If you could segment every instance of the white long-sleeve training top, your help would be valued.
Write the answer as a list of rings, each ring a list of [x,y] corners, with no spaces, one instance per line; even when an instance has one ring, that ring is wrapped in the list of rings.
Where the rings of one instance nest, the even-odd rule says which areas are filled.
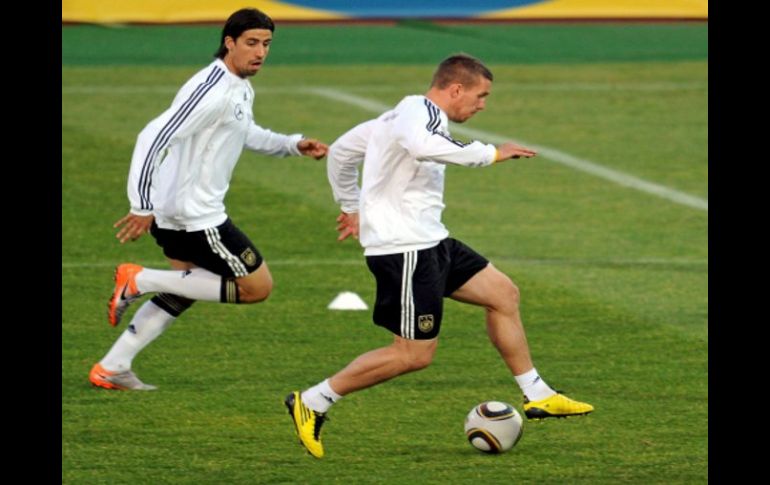
[[[140,215],[154,214],[158,227],[169,229],[195,231],[217,226],[227,219],[224,200],[234,168],[244,148],[261,153],[278,156],[300,155],[296,145],[302,138],[302,134],[282,135],[260,127],[253,122],[252,106],[254,99],[254,92],[249,81],[230,72],[222,60],[216,59],[207,67],[198,72],[182,86],[169,109],[153,120],[139,133],[134,150],[128,180],[128,195],[132,213]]]
[[[406,96],[395,108],[382,114],[377,118],[358,125],[341,136],[330,147],[327,160],[327,174],[336,201],[346,213],[359,212],[360,241],[366,255],[392,254],[428,248],[436,245],[450,234],[442,222],[445,164],[455,164],[475,167],[493,164],[497,153],[495,146],[475,141],[466,145],[450,137],[448,130],[448,118],[440,108],[424,96]],[[363,161],[362,187],[358,188],[358,166]]]

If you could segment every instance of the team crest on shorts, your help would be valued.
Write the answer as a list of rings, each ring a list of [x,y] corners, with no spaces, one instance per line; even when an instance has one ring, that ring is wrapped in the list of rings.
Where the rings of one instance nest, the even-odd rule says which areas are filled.
[[[434,326],[434,317],[431,313],[427,315],[418,315],[418,327],[421,332],[426,333],[430,332]]]
[[[253,266],[256,262],[257,258],[256,259],[256,254],[254,252],[251,248],[247,248],[240,256],[242,260],[245,264],[249,266]]]

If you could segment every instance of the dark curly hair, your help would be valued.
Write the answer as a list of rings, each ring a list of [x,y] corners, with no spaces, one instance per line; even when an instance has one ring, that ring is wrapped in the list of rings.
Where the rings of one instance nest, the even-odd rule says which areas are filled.
[[[244,31],[252,29],[265,29],[274,32],[275,28],[273,20],[265,13],[255,8],[244,8],[233,13],[226,22],[222,30],[220,46],[214,56],[223,60],[228,51],[225,45],[225,38],[229,36],[234,40],[238,38]]]

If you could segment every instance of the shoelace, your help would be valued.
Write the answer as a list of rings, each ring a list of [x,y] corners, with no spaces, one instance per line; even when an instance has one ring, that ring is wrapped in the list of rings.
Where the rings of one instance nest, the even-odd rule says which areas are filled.
[[[527,404],[531,401],[526,397],[528,396],[524,395],[524,398],[523,403],[525,404]],[[564,394],[564,391],[555,389],[553,390],[558,394]]]

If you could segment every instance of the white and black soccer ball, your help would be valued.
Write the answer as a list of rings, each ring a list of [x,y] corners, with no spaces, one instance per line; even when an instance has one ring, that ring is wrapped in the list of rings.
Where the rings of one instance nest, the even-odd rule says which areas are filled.
[[[481,451],[488,453],[501,453],[510,449],[520,440],[523,430],[523,421],[520,414],[508,403],[496,401],[488,401],[477,405],[467,414],[464,427],[467,438],[471,445]]]

